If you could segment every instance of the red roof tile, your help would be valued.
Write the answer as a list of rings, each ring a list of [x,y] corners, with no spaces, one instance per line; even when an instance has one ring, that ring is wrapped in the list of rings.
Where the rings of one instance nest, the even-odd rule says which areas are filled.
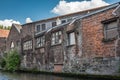
[[[0,37],[6,37],[7,38],[9,34],[9,30],[0,29]]]

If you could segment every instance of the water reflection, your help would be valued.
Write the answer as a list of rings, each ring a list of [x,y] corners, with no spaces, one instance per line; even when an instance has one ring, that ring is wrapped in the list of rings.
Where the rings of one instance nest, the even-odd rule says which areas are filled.
[[[0,80],[82,80],[84,79],[79,79],[67,78],[55,76],[49,75],[44,75],[36,74],[32,74],[26,73],[28,74],[22,73],[12,73],[0,72]]]

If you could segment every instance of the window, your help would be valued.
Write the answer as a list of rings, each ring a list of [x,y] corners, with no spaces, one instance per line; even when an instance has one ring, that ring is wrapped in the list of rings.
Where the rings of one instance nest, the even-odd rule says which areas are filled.
[[[56,22],[52,22],[52,27],[54,27],[58,24]]]
[[[61,22],[62,24],[66,22],[66,20],[62,20]]]
[[[11,42],[11,49],[14,48],[14,44],[15,43]]]
[[[68,33],[68,45],[74,45],[75,43],[75,33],[73,31],[72,33]]]
[[[32,40],[30,40],[23,43],[23,50],[27,50],[32,49]]]
[[[61,31],[56,32],[52,33],[52,45],[59,44],[60,44],[62,39],[61,38],[62,34]]]
[[[39,32],[40,32],[40,25],[37,25],[36,27],[36,31]]]
[[[117,37],[118,36],[118,32],[117,29],[118,31],[117,21],[113,21],[115,22],[111,22],[106,24],[105,23],[104,32],[105,39],[112,39]]]
[[[46,24],[41,24],[40,26],[40,24],[36,26],[36,30],[37,32],[44,31],[46,28]]]
[[[68,22],[72,21],[72,18],[68,18],[67,20]]]
[[[41,37],[36,38],[36,46],[37,48],[40,47],[44,46],[45,42],[45,36],[41,36]]]
[[[46,29],[46,25],[44,24],[42,24],[42,27],[41,31],[44,31]]]

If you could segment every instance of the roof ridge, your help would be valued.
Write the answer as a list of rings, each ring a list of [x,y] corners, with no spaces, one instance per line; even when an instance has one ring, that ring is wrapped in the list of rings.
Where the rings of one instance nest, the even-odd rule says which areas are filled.
[[[27,23],[23,24],[23,25],[35,23],[36,22],[49,20],[59,18],[66,16],[73,15],[74,14],[78,14],[90,11],[99,9],[104,8],[108,6],[111,6],[109,5],[105,5],[107,6],[103,6],[94,8],[88,9],[81,11],[70,13],[62,15],[49,18],[39,20],[29,23]]]

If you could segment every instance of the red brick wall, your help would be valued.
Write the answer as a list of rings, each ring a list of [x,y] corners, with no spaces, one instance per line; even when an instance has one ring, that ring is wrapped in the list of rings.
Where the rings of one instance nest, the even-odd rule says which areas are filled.
[[[96,14],[83,19],[82,21],[82,25],[83,39],[83,51],[84,55],[82,56],[87,57],[105,57],[114,56],[115,54],[115,41],[112,41],[108,43],[102,42],[103,38],[104,38],[103,31],[103,24],[100,22],[108,19],[115,17],[112,15],[113,9],[111,9],[97,14]]]

